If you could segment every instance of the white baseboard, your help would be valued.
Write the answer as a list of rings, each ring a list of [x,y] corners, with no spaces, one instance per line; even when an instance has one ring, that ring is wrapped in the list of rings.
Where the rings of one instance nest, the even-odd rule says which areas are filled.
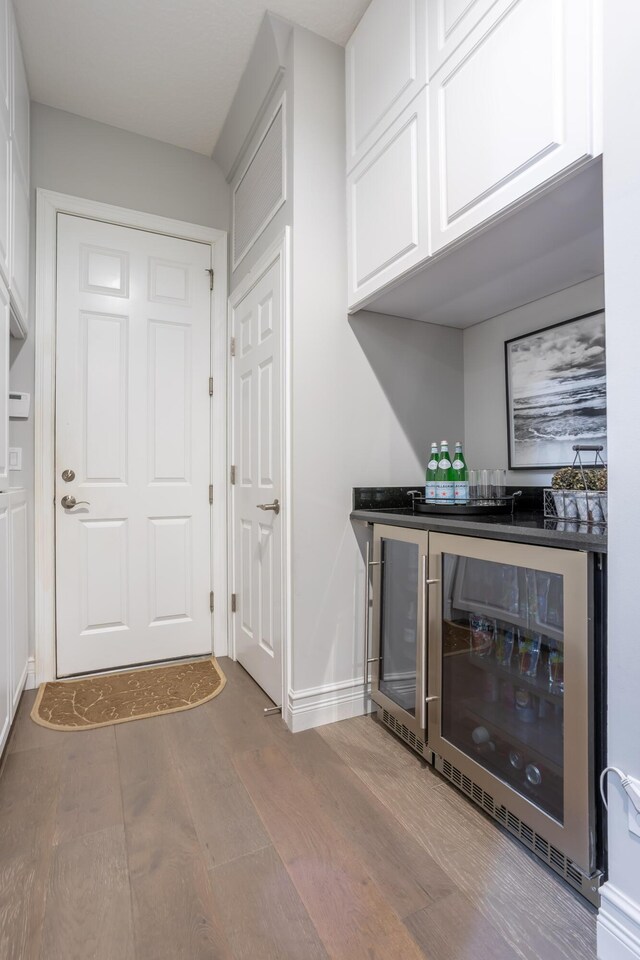
[[[597,922],[597,960],[640,960],[640,905],[629,898],[608,881],[600,888],[601,904]]]
[[[35,689],[37,685],[36,683],[35,666],[35,657],[32,656],[28,659],[26,680],[25,685],[25,689],[29,690],[31,689]]]
[[[288,696],[288,719],[290,719],[290,729],[295,733],[326,724],[363,715],[372,711],[375,705],[371,702],[368,691],[369,687],[361,681],[350,680],[297,691],[290,690]]]

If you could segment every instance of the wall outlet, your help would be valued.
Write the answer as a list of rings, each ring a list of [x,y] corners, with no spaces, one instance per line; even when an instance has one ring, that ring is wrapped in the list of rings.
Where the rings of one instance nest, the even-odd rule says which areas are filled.
[[[8,451],[8,467],[9,471],[20,471],[22,468],[22,448],[12,448],[10,447]]]

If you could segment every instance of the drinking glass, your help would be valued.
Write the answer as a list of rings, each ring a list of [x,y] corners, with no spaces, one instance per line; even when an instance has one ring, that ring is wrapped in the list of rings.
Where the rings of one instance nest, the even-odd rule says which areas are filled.
[[[474,500],[478,499],[478,477],[479,471],[474,469],[468,470],[468,485],[469,483],[468,492],[469,500]]]
[[[501,468],[499,469],[494,469],[492,473],[492,480],[493,496],[497,499],[501,499],[505,497],[506,493],[506,470]]]
[[[479,476],[478,483],[478,494],[480,498],[485,500],[492,498],[492,493],[491,472],[487,468],[482,470],[478,471]]]

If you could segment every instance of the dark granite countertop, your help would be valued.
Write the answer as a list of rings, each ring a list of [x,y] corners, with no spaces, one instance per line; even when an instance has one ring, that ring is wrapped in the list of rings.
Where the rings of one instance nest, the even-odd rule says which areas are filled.
[[[412,507],[397,505],[407,501],[407,491],[414,488],[354,488],[354,508],[350,515],[352,520],[368,523],[379,523],[454,534],[514,541],[546,546],[600,553],[607,553],[606,527],[593,527],[573,521],[545,520],[540,510],[535,508],[536,499],[529,487],[512,513],[472,516],[429,515],[422,513],[414,513]]]

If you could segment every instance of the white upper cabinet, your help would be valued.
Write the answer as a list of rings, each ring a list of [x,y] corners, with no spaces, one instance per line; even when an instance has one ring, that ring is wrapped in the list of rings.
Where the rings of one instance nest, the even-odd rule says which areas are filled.
[[[29,185],[19,163],[11,162],[11,273],[10,277],[11,301],[14,310],[25,329],[27,325],[27,315],[29,299]]]
[[[346,47],[347,129],[347,170],[353,168],[425,85],[427,77],[426,24],[426,0],[372,0]]]
[[[10,121],[10,33],[8,0],[0,0],[0,275],[7,284],[10,276],[9,253],[10,231]]]
[[[427,127],[427,96],[425,90],[408,106],[348,177],[349,303],[353,304],[405,272],[429,254],[428,231]]]
[[[19,161],[26,180],[29,179],[30,118],[30,99],[25,67],[14,14],[11,10],[10,14],[12,51],[11,55],[12,75],[11,110],[11,133],[14,149],[14,158]]]
[[[431,232],[434,252],[470,231],[592,154],[591,76],[592,36],[587,4],[582,0],[501,0],[497,6],[503,15],[485,32],[483,21],[462,43],[432,79],[429,87],[430,109],[430,151],[432,158]]]
[[[0,24],[3,28],[2,49],[6,46],[9,69],[7,76],[7,110],[3,113],[3,101],[0,105],[0,190],[5,202],[0,204],[0,270],[8,284],[16,324],[11,328],[22,336],[26,334],[28,318],[30,192],[29,183],[30,117],[29,93],[24,63],[14,15],[10,0],[0,0],[0,14],[5,14]]]
[[[586,164],[601,152],[600,0],[425,0],[425,6],[405,0],[373,0],[350,40],[346,53],[349,247],[349,309],[357,309],[419,267],[448,246],[479,232]],[[422,30],[426,12],[426,43]]]
[[[433,76],[467,35],[496,4],[498,0],[427,0],[428,8],[428,53],[429,77]]]

